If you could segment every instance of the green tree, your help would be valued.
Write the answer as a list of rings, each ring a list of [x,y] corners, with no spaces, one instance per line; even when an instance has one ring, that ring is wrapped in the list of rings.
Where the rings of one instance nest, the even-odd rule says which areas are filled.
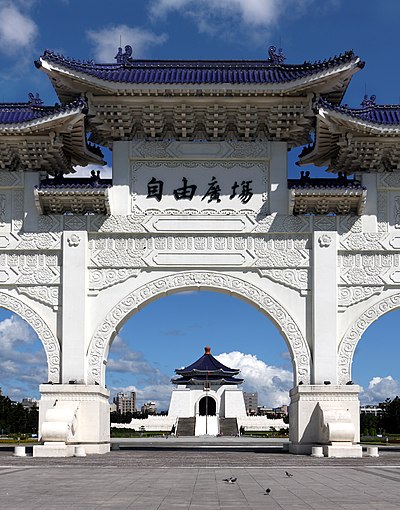
[[[387,432],[393,434],[400,434],[400,399],[397,395],[393,400],[387,399],[384,406],[384,427]]]
[[[382,428],[382,418],[380,415],[376,416],[373,414],[361,413],[360,418],[360,432],[361,436],[376,435],[376,431]]]

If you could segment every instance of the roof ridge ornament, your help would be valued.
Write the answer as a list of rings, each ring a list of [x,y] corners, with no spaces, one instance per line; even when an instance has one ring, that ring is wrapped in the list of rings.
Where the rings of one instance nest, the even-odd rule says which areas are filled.
[[[286,58],[282,51],[284,51],[280,47],[277,53],[276,48],[276,46],[273,45],[269,47],[268,52],[269,57],[267,60],[268,63],[275,64],[284,64]]]
[[[29,106],[40,106],[44,104],[42,99],[40,98],[39,93],[33,94],[35,93],[30,92],[28,95],[28,102]]]
[[[363,106],[365,108],[372,107],[376,106],[376,95],[371,95],[369,98],[368,94],[365,94],[362,103],[361,101],[361,106]]]
[[[123,47],[118,47],[118,51],[116,56],[114,57],[117,61],[118,64],[122,64],[124,65],[133,63],[133,60],[132,55],[133,51],[132,46],[126,44],[125,49],[125,53],[123,53],[122,48]]]

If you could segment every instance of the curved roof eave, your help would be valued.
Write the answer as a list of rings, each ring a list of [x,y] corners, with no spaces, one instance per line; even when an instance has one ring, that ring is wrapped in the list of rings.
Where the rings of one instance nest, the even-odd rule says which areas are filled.
[[[77,121],[84,117],[84,114],[81,107],[77,107],[73,110],[65,111],[56,111],[53,113],[49,113],[49,115],[27,121],[11,123],[0,123],[0,132],[13,134],[19,132],[30,131],[33,129],[43,129],[50,128],[54,125],[59,124],[60,120],[71,120],[76,117],[75,121]]]
[[[320,85],[322,94],[339,94],[341,100],[354,73],[362,68],[362,60],[358,57],[334,67],[329,67],[310,75],[285,82],[267,83],[232,83],[228,82],[210,83],[136,83],[109,81],[95,77],[90,74],[73,70],[40,57],[40,66],[52,79],[56,91],[60,98],[68,98],[77,95],[77,90],[68,91],[66,80],[76,81],[84,86],[78,92],[86,91],[88,85],[104,93],[112,94],[136,90],[156,91],[161,88],[174,89],[178,91],[185,90],[198,90],[199,86],[203,90],[222,90],[252,92],[260,92],[274,94],[288,94],[296,91],[300,92]],[[339,91],[334,87],[334,78],[339,79]],[[327,81],[332,82],[331,86],[327,88]],[[57,76],[58,75],[59,84],[57,87]]]
[[[353,131],[361,131],[379,135],[400,135],[400,125],[392,124],[381,124],[365,120],[353,115],[348,114],[341,111],[321,107],[317,113],[317,122],[335,123],[349,128]]]
[[[300,155],[298,162],[299,167],[311,164],[318,166],[329,166],[332,155],[330,148],[323,149],[319,143],[321,131],[332,133],[332,127],[334,126],[337,135],[337,128],[341,128],[352,132],[358,132],[362,135],[378,136],[382,137],[387,136],[395,137],[400,135],[400,125],[392,124],[380,124],[366,120],[346,112],[324,107],[319,107],[316,113],[317,124],[316,133],[316,142],[312,149],[308,153],[303,156]]]

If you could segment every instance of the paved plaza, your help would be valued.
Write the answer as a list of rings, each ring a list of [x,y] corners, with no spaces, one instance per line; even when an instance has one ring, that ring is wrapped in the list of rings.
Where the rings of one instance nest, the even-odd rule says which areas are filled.
[[[400,450],[391,448],[382,448],[379,458],[345,459],[317,459],[306,456],[295,456],[283,453],[281,449],[266,447],[250,451],[175,448],[123,449],[104,455],[93,455],[82,458],[45,459],[29,457],[16,459],[10,450],[0,449],[0,508],[11,510],[36,510],[77,509],[81,510],[108,509],[168,510],[181,509],[231,509],[336,510],[340,509],[359,510],[398,510],[400,506]],[[236,483],[227,483],[222,479],[237,477]],[[270,495],[265,494],[266,487],[271,489]],[[286,471],[294,476],[288,477]]]

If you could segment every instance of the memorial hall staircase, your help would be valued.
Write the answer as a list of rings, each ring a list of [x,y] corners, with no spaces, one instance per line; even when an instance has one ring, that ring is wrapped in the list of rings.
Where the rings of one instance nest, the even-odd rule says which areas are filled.
[[[176,435],[179,437],[186,436],[194,436],[195,434],[195,424],[196,418],[194,417],[190,417],[188,418],[179,418],[178,422]]]
[[[235,418],[222,418],[221,416],[219,425],[220,435],[227,436],[234,436],[238,435],[238,428],[237,419]]]

